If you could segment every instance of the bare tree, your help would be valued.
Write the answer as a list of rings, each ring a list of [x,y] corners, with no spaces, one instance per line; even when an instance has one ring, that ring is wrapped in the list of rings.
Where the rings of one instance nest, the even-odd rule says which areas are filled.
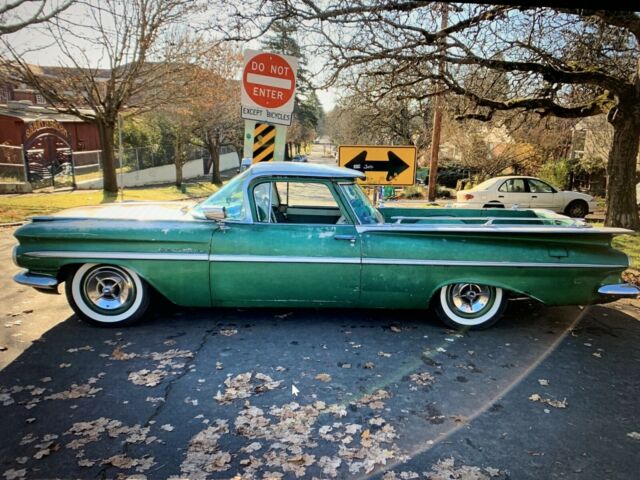
[[[45,27],[63,59],[57,67],[41,67],[28,64],[24,58],[24,50],[19,51],[3,38],[6,55],[0,59],[4,68],[11,75],[35,88],[56,110],[74,115],[97,125],[102,146],[104,191],[117,192],[114,150],[114,131],[119,114],[124,110],[139,113],[176,100],[176,92],[181,92],[182,74],[188,70],[201,45],[200,41],[190,39],[181,26],[199,8],[197,4],[188,0],[87,0],[83,5],[82,23],[78,23],[75,16],[58,16]]]
[[[66,10],[75,0],[65,0],[61,1],[51,0],[10,0],[5,4],[0,6],[0,35],[4,35],[14,33],[28,26],[46,22]]]
[[[220,153],[222,145],[231,144],[239,148],[245,125],[240,116],[240,84],[236,79],[242,64],[242,58],[239,52],[231,48],[217,46],[208,52],[197,71],[195,78],[195,86],[198,94],[190,96],[190,107],[192,122],[192,133],[196,142],[206,148],[210,155],[212,162],[211,182],[220,185],[222,181],[220,174]]]
[[[232,14],[237,22],[234,35],[248,37],[260,35],[275,21],[297,21],[307,29],[305,37],[318,53],[325,55],[330,73],[329,82],[334,82],[347,72],[356,72],[358,81],[383,76],[393,80],[395,90],[423,84],[435,94],[435,84],[467,100],[467,105],[458,112],[458,117],[487,121],[498,111],[519,110],[532,111],[543,117],[579,118],[606,113],[615,133],[607,162],[608,180],[606,225],[640,228],[635,198],[636,159],[640,142],[640,15],[636,13],[578,9],[479,5],[453,5],[449,15],[449,25],[443,29],[439,26],[437,10],[432,2],[385,0],[330,0],[320,5],[313,0],[302,0],[298,2],[256,1],[251,9],[246,2]],[[496,72],[504,75],[506,91],[486,88]],[[228,0],[232,8],[236,1]]]

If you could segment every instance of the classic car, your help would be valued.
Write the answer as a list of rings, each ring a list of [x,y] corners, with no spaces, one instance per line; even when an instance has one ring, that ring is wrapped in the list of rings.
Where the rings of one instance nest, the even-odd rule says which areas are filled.
[[[584,218],[588,213],[593,213],[597,206],[594,197],[583,193],[571,191],[564,191],[539,178],[523,176],[503,176],[492,178],[470,189],[457,192],[457,205],[466,208],[509,208],[515,205],[524,208],[536,208],[547,209],[576,218]]]
[[[612,236],[628,230],[594,227],[546,210],[504,210],[437,208],[417,209],[375,208],[356,182],[363,174],[354,170],[307,163],[277,162],[254,164],[201,203],[126,203],[72,209],[50,216],[36,217],[16,231],[15,263],[24,269],[14,280],[44,292],[58,293],[58,285],[64,282],[68,301],[77,315],[92,324],[110,326],[129,324],[142,317],[155,293],[181,306],[274,307],[351,307],[425,309],[431,305],[445,325],[457,328],[487,328],[499,318],[509,298],[526,296],[549,305],[592,304],[639,294],[635,287],[620,283],[620,274],[629,264],[627,256],[611,247]]]

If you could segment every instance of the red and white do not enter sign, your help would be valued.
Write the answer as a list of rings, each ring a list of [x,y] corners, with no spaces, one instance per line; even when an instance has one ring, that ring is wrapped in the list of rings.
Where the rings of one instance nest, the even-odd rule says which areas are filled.
[[[293,110],[293,102],[296,84],[297,59],[293,57],[266,52],[249,51],[245,51],[245,63],[243,73],[243,88],[242,103],[255,105],[263,108],[289,112]]]

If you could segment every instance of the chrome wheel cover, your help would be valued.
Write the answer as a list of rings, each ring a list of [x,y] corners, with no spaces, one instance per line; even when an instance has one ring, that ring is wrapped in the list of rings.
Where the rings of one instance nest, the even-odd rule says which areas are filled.
[[[475,316],[482,313],[493,304],[494,298],[493,292],[490,286],[468,283],[452,285],[449,290],[449,302],[454,312],[462,316]]]
[[[89,307],[98,311],[104,312],[108,314],[114,314],[128,308],[133,302],[136,296],[136,291],[134,283],[131,277],[124,270],[111,266],[102,266],[89,271],[83,281],[83,293]]]

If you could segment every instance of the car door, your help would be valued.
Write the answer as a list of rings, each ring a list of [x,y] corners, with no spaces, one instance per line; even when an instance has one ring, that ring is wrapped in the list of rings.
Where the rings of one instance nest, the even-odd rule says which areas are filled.
[[[332,182],[313,179],[264,178],[255,180],[248,186],[247,195],[252,215],[252,223],[227,223],[212,235],[210,274],[213,305],[247,305],[266,306],[289,305],[311,306],[320,305],[351,305],[359,299],[360,289],[361,249],[359,236],[352,219],[344,208]]]
[[[558,199],[558,195],[555,189],[545,182],[537,179],[531,179],[527,179],[530,196],[530,208],[541,208],[553,210],[557,209]]]
[[[506,207],[511,207],[516,205],[520,208],[528,208],[530,204],[530,194],[528,191],[528,187],[524,178],[509,178],[502,183],[498,188],[498,200]]]

